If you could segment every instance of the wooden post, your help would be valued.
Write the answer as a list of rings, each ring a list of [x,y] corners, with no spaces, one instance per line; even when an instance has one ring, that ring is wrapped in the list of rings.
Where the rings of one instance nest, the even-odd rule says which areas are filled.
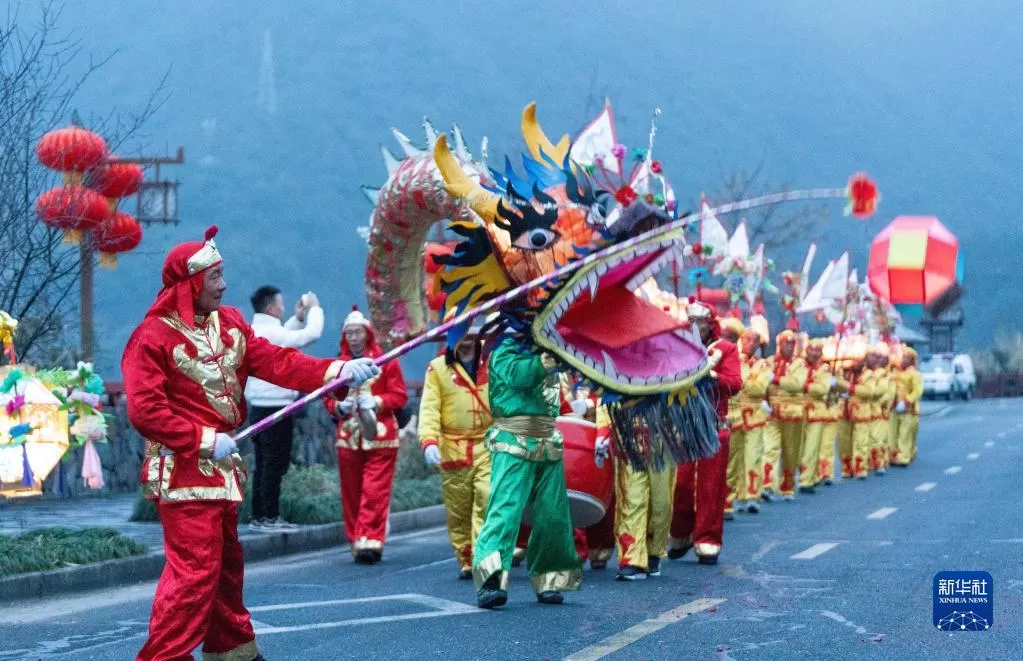
[[[92,362],[94,358],[93,310],[93,297],[94,253],[92,243],[92,234],[89,230],[82,233],[80,245],[80,342],[81,360],[85,362]]]

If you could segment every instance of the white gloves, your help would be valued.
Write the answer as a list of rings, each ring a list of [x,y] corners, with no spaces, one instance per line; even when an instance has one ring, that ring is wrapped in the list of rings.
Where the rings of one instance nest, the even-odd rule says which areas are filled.
[[[594,452],[594,460],[596,465],[601,468],[610,456],[610,437],[604,436],[596,440]]]
[[[340,377],[347,380],[349,385],[354,387],[358,387],[362,385],[367,381],[380,373],[380,368],[374,364],[372,359],[366,358],[359,358],[347,361],[343,365],[340,373]]]
[[[904,401],[900,401],[896,404],[895,408],[895,412],[898,413],[904,413],[906,410],[906,404]]]
[[[578,399],[573,401],[572,401],[570,405],[573,412],[576,416],[581,417],[585,415],[589,408],[587,400]]]
[[[371,394],[365,393],[358,396],[358,408],[365,410],[375,410],[377,407],[377,403],[375,397]]]
[[[557,363],[553,356],[545,352],[540,355],[541,362],[544,368],[549,371],[553,371],[556,367]]]
[[[774,410],[766,400],[761,400],[761,407],[765,413],[769,415],[773,414]]]
[[[833,376],[830,379],[830,387],[833,388],[837,385],[838,381],[837,377]]]
[[[346,399],[338,403],[337,410],[340,415],[346,416],[351,414],[355,406],[354,402],[350,399]]]
[[[212,457],[216,460],[221,460],[238,451],[237,445],[230,435],[223,433],[217,433],[215,439]]]
[[[436,445],[429,445],[424,451],[424,459],[427,466],[434,467],[441,465],[441,455],[439,449]]]

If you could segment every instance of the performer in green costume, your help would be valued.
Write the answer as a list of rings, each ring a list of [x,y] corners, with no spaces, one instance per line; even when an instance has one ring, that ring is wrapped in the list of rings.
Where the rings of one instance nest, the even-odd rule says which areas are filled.
[[[491,495],[484,523],[475,547],[473,574],[480,608],[496,608],[506,603],[508,574],[524,509],[529,505],[532,513],[532,532],[529,540],[527,559],[532,586],[540,603],[559,604],[563,602],[562,591],[578,589],[581,584],[581,562],[575,550],[562,458],[563,453],[562,438],[554,426],[560,407],[559,382],[553,357],[539,354],[509,336],[503,339],[491,355],[489,365],[489,395],[494,421],[484,440],[492,458]]]

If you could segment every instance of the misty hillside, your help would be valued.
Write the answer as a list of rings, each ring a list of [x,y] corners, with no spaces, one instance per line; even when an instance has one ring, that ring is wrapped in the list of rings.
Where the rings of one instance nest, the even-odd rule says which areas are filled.
[[[841,186],[853,171],[866,170],[878,181],[883,197],[878,216],[867,223],[842,217],[840,201],[816,235],[822,239],[816,268],[848,246],[862,270],[869,238],[899,213],[936,214],[960,238],[967,264],[966,345],[986,345],[999,330],[1014,328],[1022,300],[1015,259],[1023,242],[1014,221],[1023,197],[1015,175],[1021,167],[1023,47],[1013,26],[1023,25],[1023,6],[1001,2],[997,14],[978,3],[867,0],[858,3],[776,2],[508,2],[290,2],[85,0],[67,5],[62,21],[96,55],[120,51],[83,92],[78,106],[83,117],[141,104],[169,67],[170,100],[147,127],[148,152],[186,147],[187,164],[168,173],[181,179],[179,227],[150,227],[139,250],[97,277],[98,369],[113,376],[129,329],[140,320],[158,288],[163,254],[175,242],[200,238],[209,224],[221,226],[218,242],[226,258],[230,303],[248,311],[248,294],[268,281],[293,294],[313,288],[325,304],[329,330],[312,351],[325,356],[335,349],[340,321],[353,303],[363,304],[364,245],[355,232],[371,211],[358,185],[383,183],[380,143],[396,148],[388,130],[393,126],[418,139],[424,114],[442,129],[457,121],[472,144],[489,135],[492,159],[522,147],[518,126],[522,106],[535,99],[542,123],[552,135],[579,129],[607,94],[616,107],[620,140],[631,146],[645,141],[652,109],[663,108],[655,152],[683,199],[717,189],[729,172],[762,164],[770,182],[802,187]],[[805,243],[788,258],[775,254],[780,270],[795,267]],[[412,361],[408,378],[419,378],[422,358]]]

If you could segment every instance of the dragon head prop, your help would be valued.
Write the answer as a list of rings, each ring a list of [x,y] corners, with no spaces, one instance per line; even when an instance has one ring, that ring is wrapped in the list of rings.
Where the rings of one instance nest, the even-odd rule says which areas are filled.
[[[507,159],[504,172],[492,171],[491,185],[481,184],[467,175],[442,136],[435,144],[434,157],[449,193],[465,201],[472,212],[469,219],[453,221],[448,228],[463,238],[452,254],[437,258],[445,267],[440,275],[447,295],[446,305],[459,311],[614,245],[675,220],[662,194],[660,205],[635,196],[622,196],[598,187],[587,170],[571,159],[568,135],[554,145],[540,128],[532,103],[523,111],[522,132],[530,153],[523,156],[523,174],[517,174]],[[689,324],[647,300],[640,287],[661,270],[680,258],[685,247],[681,229],[636,242],[607,259],[595,259],[564,279],[553,279],[504,307],[502,317],[507,325],[550,353],[606,393],[637,397],[688,388],[704,372],[707,356],[699,336]]]

